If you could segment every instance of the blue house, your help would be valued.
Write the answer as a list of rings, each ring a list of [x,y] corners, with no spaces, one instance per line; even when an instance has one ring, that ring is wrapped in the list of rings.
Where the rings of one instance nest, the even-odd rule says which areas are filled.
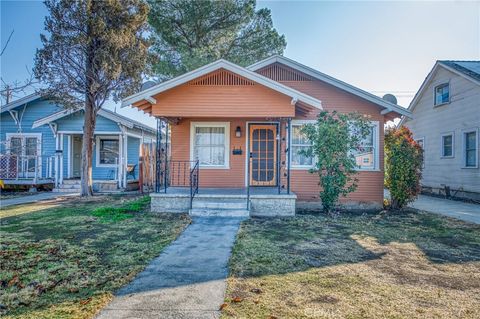
[[[52,183],[57,191],[69,191],[79,188],[84,115],[83,109],[74,109],[64,108],[36,94],[33,94],[2,106],[0,116],[0,178],[7,184],[39,185]],[[139,161],[141,148],[152,147],[155,139],[155,129],[141,123],[102,108],[98,113],[95,134],[92,171],[94,190],[104,190],[125,189],[129,184],[137,183],[139,175]]]

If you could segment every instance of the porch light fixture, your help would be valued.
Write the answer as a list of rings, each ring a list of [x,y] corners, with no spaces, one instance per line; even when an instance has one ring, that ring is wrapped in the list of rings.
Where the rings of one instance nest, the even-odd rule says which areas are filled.
[[[235,131],[235,135],[237,138],[241,137],[241,127],[239,126],[237,126]]]

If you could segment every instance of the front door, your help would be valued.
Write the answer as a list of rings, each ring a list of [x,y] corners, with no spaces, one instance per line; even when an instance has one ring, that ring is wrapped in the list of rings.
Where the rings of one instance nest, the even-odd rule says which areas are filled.
[[[277,158],[277,143],[276,134],[277,126],[273,124],[251,124],[250,127],[249,137],[250,163],[250,185],[255,186],[276,186]]]
[[[72,178],[80,178],[81,159],[82,147],[82,136],[72,136]]]

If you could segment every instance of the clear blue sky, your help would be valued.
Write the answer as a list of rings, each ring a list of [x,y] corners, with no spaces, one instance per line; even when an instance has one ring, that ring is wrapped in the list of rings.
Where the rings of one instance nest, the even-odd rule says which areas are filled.
[[[380,2],[270,1],[258,1],[258,7],[267,7],[271,9],[275,27],[286,36],[287,42],[286,56],[354,85],[378,95],[390,92],[396,94],[401,105],[408,107],[408,103],[437,59],[480,60],[480,2],[419,2]],[[43,19],[47,13],[41,1],[7,1],[1,0],[1,46],[3,47],[11,30],[15,30],[11,41],[1,60],[1,76],[5,81],[24,80],[27,76],[26,67],[31,69],[36,48],[40,46],[39,34],[43,31]],[[139,112],[124,109],[118,112],[140,118]],[[113,103],[109,103],[108,108],[113,109]]]

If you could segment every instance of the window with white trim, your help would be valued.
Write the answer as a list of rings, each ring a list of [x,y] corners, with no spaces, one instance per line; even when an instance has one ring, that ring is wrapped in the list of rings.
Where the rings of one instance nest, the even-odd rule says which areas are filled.
[[[443,136],[442,134],[441,146],[442,144],[441,153],[442,151],[441,156],[444,157],[453,157],[454,151],[454,141],[453,134],[444,134]]]
[[[467,168],[474,168],[478,167],[478,131],[474,131],[464,132],[464,166]]]
[[[314,161],[313,157],[309,157],[301,153],[301,151],[307,150],[312,144],[307,138],[301,131],[305,123],[292,123],[291,134],[292,134],[291,141],[291,163],[292,167],[306,168],[310,168],[314,165]]]
[[[216,124],[212,123],[208,124],[198,123],[193,123],[192,128],[193,132],[192,141],[193,160],[198,160],[201,167],[210,167],[214,168],[217,167],[221,168],[228,167],[228,153],[229,149],[228,145],[229,139],[229,124]]]
[[[376,168],[377,163],[377,156],[378,138],[377,125],[373,124],[367,136],[362,140],[358,149],[353,152],[355,159],[357,167],[361,170],[372,170]]]
[[[97,155],[96,153],[97,159],[97,166],[113,166],[119,163],[119,141],[118,137],[103,137],[99,136],[101,137],[97,137]]]
[[[434,92],[434,106],[439,105],[447,103],[449,103],[449,83],[445,83],[435,87]]]

